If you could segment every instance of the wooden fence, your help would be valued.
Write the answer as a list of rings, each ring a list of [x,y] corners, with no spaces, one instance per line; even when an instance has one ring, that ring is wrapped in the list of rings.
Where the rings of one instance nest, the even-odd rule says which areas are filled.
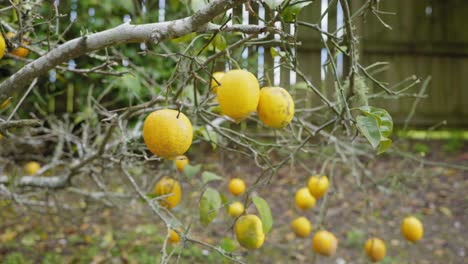
[[[432,75],[432,79],[426,90],[428,97],[420,101],[411,124],[422,126],[432,126],[446,119],[448,126],[468,127],[468,1],[464,0],[382,0],[379,7],[380,11],[393,12],[397,15],[383,14],[379,15],[385,23],[392,27],[392,31],[381,24],[376,16],[370,13],[365,17],[357,18],[358,24],[357,30],[362,36],[359,41],[362,65],[366,66],[376,62],[384,61],[389,62],[388,69],[376,75],[378,79],[390,84],[395,84],[414,74],[423,79]],[[307,75],[319,86],[323,84],[321,77],[321,55],[323,47],[320,34],[313,30],[302,27],[299,29],[302,45],[298,52],[301,65]],[[406,98],[399,100],[379,99],[371,102],[374,105],[385,108],[391,113],[397,123],[403,123],[414,104],[414,98]],[[323,8],[321,1],[317,0],[301,12],[301,20],[320,25],[320,15]],[[341,17],[333,6],[328,16],[328,31],[334,31],[340,22]],[[352,9],[358,9],[365,1],[363,0],[352,0]],[[418,93],[421,87],[420,83],[409,91],[413,93]],[[379,87],[372,87],[373,91],[378,91]],[[336,1],[331,1],[336,6]]]

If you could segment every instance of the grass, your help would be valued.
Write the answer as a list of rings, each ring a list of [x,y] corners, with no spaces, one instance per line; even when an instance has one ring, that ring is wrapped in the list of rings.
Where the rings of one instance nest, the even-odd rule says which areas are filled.
[[[397,133],[398,137],[403,138],[422,140],[468,140],[468,130],[436,130],[432,131],[426,130],[409,130],[407,131],[398,131]]]

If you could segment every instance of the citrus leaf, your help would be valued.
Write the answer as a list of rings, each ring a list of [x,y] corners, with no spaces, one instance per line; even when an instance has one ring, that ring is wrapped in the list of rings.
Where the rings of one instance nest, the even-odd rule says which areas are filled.
[[[358,116],[356,119],[357,123],[356,125],[361,134],[367,139],[374,149],[379,145],[381,137],[382,137],[379,128],[378,124],[378,120],[375,117],[371,116]]]
[[[220,51],[224,51],[226,49],[227,45],[226,40],[222,35],[218,34],[213,38],[212,43],[216,49]]]
[[[202,225],[207,225],[211,223],[216,217],[218,213],[218,209],[220,208],[221,204],[221,200],[220,195],[218,191],[210,187],[208,187],[203,194],[200,201],[199,206],[200,221]]]
[[[211,181],[222,180],[222,177],[221,177],[216,174],[211,172],[206,171],[202,173],[202,182],[205,184]]]
[[[261,221],[262,221],[263,229],[264,233],[266,234],[271,230],[273,223],[273,221],[270,208],[267,202],[262,198],[258,196],[256,196],[252,198],[252,200],[256,207],[260,215]]]
[[[388,112],[384,109],[370,106],[363,106],[359,108],[363,113],[364,115],[371,116],[377,118],[379,125],[379,129],[383,137],[389,137],[391,134],[393,130],[393,122],[392,118]]]
[[[281,51],[278,51],[276,48],[272,47],[270,49],[270,53],[272,57],[273,58],[274,58],[278,56],[283,57],[285,56],[285,52]]]
[[[277,6],[278,8],[279,4],[280,6],[283,0],[264,0],[265,3],[272,9],[276,9]]]
[[[220,246],[224,251],[229,252],[235,252],[237,249],[237,244],[231,239],[227,237],[226,237],[224,238],[223,238],[220,244]]]
[[[205,140],[211,143],[213,150],[216,150],[218,142],[218,134],[214,131],[211,129],[206,129],[205,125],[196,132],[203,136]]]
[[[293,3],[286,8],[283,12],[282,15],[285,22],[294,22],[302,9],[303,8],[312,3],[313,2],[301,2],[299,3]]]
[[[377,151],[377,154],[379,154],[383,153],[390,148],[392,144],[392,140],[388,138],[382,137],[379,147]]]
[[[201,164],[200,164],[193,166],[189,164],[187,164],[184,168],[184,174],[189,178],[191,178],[197,174],[201,169]]]
[[[205,0],[191,0],[191,4],[190,6],[193,12],[197,12],[198,11],[207,5],[207,1]]]

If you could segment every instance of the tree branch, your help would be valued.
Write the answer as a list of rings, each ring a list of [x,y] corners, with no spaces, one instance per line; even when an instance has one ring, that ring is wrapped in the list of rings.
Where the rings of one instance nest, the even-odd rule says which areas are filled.
[[[176,38],[197,31],[206,31],[207,25],[213,18],[232,7],[247,1],[245,0],[215,0],[191,16],[185,18],[167,22],[154,23],[138,25],[132,25],[128,23],[123,24],[111,29],[96,33],[76,38],[61,45],[28,64],[0,84],[0,101],[3,101],[15,92],[19,92],[35,78],[44,74],[56,66],[69,60],[83,55],[87,53],[111,46],[124,43],[152,41],[157,43],[170,38]]]

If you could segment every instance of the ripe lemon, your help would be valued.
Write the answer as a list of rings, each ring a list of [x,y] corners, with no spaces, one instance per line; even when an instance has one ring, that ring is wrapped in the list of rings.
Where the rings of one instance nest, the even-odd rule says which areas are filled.
[[[176,168],[178,171],[183,172],[185,167],[189,162],[189,160],[186,156],[182,155],[178,156],[177,156],[174,161]]]
[[[326,192],[328,189],[329,185],[329,181],[327,176],[319,176],[315,175],[310,178],[308,182],[308,187],[311,194],[317,199],[321,198]]]
[[[3,138],[3,136],[0,132],[0,140],[4,139]]]
[[[8,107],[9,103],[10,105],[11,98],[7,98],[6,100],[1,103],[0,108],[0,109],[4,109],[4,108]]]
[[[309,220],[305,217],[298,217],[291,222],[291,227],[294,233],[298,236],[302,238],[303,238],[307,237],[310,233],[312,228],[312,226]]]
[[[175,244],[179,243],[181,238],[180,237],[178,233],[171,229],[170,231],[170,235],[168,241],[171,244]]]
[[[41,168],[40,164],[38,162],[32,161],[25,164],[24,169],[28,175],[35,175]]]
[[[260,92],[258,80],[252,73],[242,70],[232,70],[224,74],[222,81],[222,85],[217,89],[219,103],[223,113],[238,122],[244,119],[254,112],[256,111],[258,105]]]
[[[307,187],[302,187],[304,188],[301,188],[296,192],[295,199],[296,206],[300,209],[305,210],[309,209],[315,206],[316,202],[316,199],[312,196]]]
[[[180,184],[175,180],[167,177],[163,177],[162,179],[158,181],[154,188],[154,191],[157,196],[162,196],[164,194],[165,198],[159,200],[160,204],[168,209],[171,209],[178,205],[181,199],[182,192],[181,189]]]
[[[403,235],[408,241],[415,242],[419,241],[423,236],[424,231],[423,230],[423,225],[420,220],[415,217],[410,216],[405,218],[404,219],[401,226],[401,230]]]
[[[261,121],[267,126],[273,128],[282,128],[288,125],[291,121],[293,119],[295,108],[294,102],[290,94],[284,89],[280,87],[265,87],[260,90],[260,96],[259,103],[257,109],[258,114]]]
[[[228,210],[228,214],[233,217],[237,217],[241,215],[244,211],[245,210],[244,205],[240,202],[234,202],[230,204]]]
[[[240,195],[245,191],[246,187],[246,186],[245,182],[241,179],[237,178],[232,178],[234,179],[231,179],[228,185],[229,192],[234,195],[236,196]]]
[[[151,152],[156,155],[163,158],[171,159],[179,155],[183,155],[189,148],[191,146],[193,134],[192,126],[190,120],[181,112],[169,109],[164,109],[155,111],[148,115],[144,122],[143,133],[144,141]]]
[[[318,254],[325,256],[330,256],[334,255],[337,249],[338,243],[338,241],[335,236],[331,233],[327,231],[323,230],[316,232],[312,240],[312,247],[314,251]]]
[[[237,240],[242,247],[249,249],[256,249],[260,248],[263,244],[265,239],[265,235],[263,232],[263,228],[261,220],[255,215],[250,214],[239,217],[235,224],[235,231]]]
[[[6,48],[6,44],[5,40],[3,36],[4,35],[0,33],[0,59],[3,58]]]
[[[29,50],[25,48],[21,47],[18,47],[18,48],[10,52],[12,54],[19,57],[25,57],[29,54]],[[12,32],[8,32],[6,35],[7,38],[10,39],[15,37],[16,35],[16,34]],[[22,41],[22,44],[25,45],[29,44],[28,42],[24,41]]]
[[[212,74],[211,85],[211,92],[213,93],[217,93],[217,90],[219,86],[218,83],[219,81],[219,84],[222,78],[225,74],[225,72],[216,72]]]
[[[385,257],[386,253],[386,247],[384,241],[378,238],[371,238],[366,241],[365,246],[365,251],[367,255],[373,262],[377,262],[381,260]]]

